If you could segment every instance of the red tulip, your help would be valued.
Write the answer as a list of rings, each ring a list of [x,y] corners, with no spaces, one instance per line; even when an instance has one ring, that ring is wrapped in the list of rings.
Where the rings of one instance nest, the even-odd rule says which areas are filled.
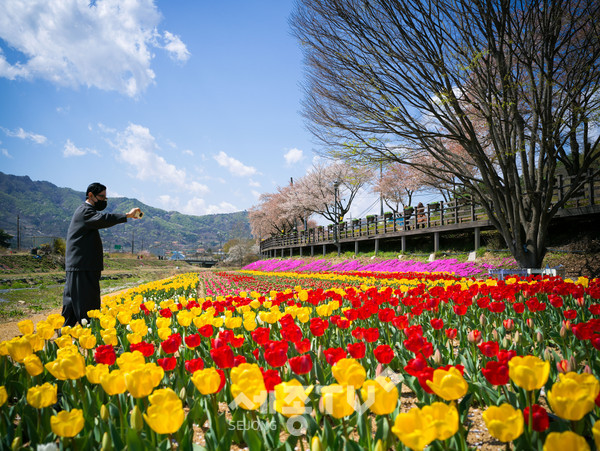
[[[346,351],[342,348],[329,348],[323,351],[326,360],[332,367],[339,360],[346,357],[347,355]]]
[[[379,363],[383,364],[387,364],[391,362],[394,357],[394,353],[391,347],[388,345],[383,344],[376,347],[373,352],[375,357]]]
[[[310,330],[313,335],[313,336],[318,337],[322,336],[327,328],[328,328],[329,324],[327,320],[323,320],[320,318],[311,318],[310,323]]]
[[[178,332],[177,334],[173,334],[161,343],[161,347],[165,353],[170,354],[175,353],[179,348],[182,342],[181,336]]]
[[[269,342],[270,329],[266,327],[259,327],[257,328],[251,332],[251,336],[254,341],[259,345],[264,345],[268,340]]]
[[[164,308],[160,310],[159,311],[160,316],[167,318],[171,318],[172,316],[172,311],[168,308]]]
[[[294,343],[294,345],[296,350],[299,354],[303,354],[309,351],[311,347],[311,343],[309,339],[307,338],[303,338],[305,339],[299,340],[300,341]]]
[[[202,359],[200,358],[196,358],[194,359],[186,360],[184,364],[185,369],[189,372],[193,374],[196,371],[204,368],[204,363]]]
[[[236,355],[234,356],[233,367],[236,367],[243,363],[247,363],[246,357],[242,355]]]
[[[448,339],[455,339],[457,335],[457,329],[455,328],[447,328],[445,331],[445,333]]]
[[[194,348],[198,347],[201,343],[201,338],[199,334],[194,334],[192,335],[186,336],[184,340],[187,346],[188,347],[193,349]]]
[[[165,358],[161,358],[157,360],[158,365],[162,367],[164,371],[170,371],[174,369],[176,367],[177,361],[175,357],[167,357]]]
[[[421,355],[409,360],[407,364],[404,369],[407,373],[413,376],[418,377],[421,372],[428,366],[428,363]]]
[[[514,328],[514,321],[511,319],[504,319],[503,322],[504,329],[507,331],[512,331]]]
[[[499,362],[507,364],[511,359],[517,355],[516,351],[514,350],[499,350],[496,356]]]
[[[209,324],[206,324],[198,329],[199,334],[206,338],[211,338],[214,332],[213,326]]]
[[[358,342],[356,343],[349,343],[347,346],[347,351],[350,356],[355,359],[360,359],[364,357],[366,353],[366,346],[364,342]]]
[[[217,366],[222,369],[229,368],[233,367],[234,363],[234,356],[232,348],[228,344],[220,347],[211,349],[210,352],[211,357]]]
[[[145,357],[149,357],[153,355],[155,349],[154,344],[143,341],[140,342],[136,344],[131,344],[129,348],[130,352],[132,352],[136,350],[140,351],[144,356]]]
[[[380,335],[379,329],[375,328],[366,328],[364,332],[364,340],[367,342],[374,342],[378,340]]]
[[[313,366],[312,358],[311,358],[310,354],[304,354],[304,355],[293,357],[289,359],[289,363],[291,368],[294,373],[299,374],[305,374],[309,373]]]
[[[491,358],[496,356],[499,350],[499,345],[497,342],[491,341],[487,341],[489,342],[483,342],[478,345],[479,350],[487,357]]]
[[[444,322],[442,319],[438,318],[432,318],[430,321],[430,323],[433,328],[433,329],[438,330],[442,329],[444,326]]]
[[[482,335],[480,331],[475,329],[468,332],[467,336],[468,342],[478,344],[482,339]]]
[[[94,354],[94,358],[96,362],[102,364],[111,365],[115,363],[116,359],[116,354],[114,349],[112,345],[100,345],[95,348]]]
[[[547,411],[541,406],[537,404],[532,404],[532,420],[533,422],[532,427],[533,431],[542,432],[549,428],[549,417]],[[526,407],[523,411],[524,419],[526,425],[529,425],[529,416],[530,408]]]
[[[262,372],[265,385],[267,391],[273,391],[275,386],[279,384],[282,380],[277,370],[271,369],[266,370],[261,367],[261,372]]]
[[[499,386],[508,384],[509,380],[509,369],[508,364],[494,361],[488,361],[486,365],[482,370],[484,376],[490,384]]]

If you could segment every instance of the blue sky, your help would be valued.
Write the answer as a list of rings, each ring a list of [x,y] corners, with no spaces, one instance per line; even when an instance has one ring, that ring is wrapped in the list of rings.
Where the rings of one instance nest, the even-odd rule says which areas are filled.
[[[257,203],[258,196],[303,175],[312,163],[314,145],[301,116],[303,65],[301,52],[287,22],[293,7],[293,0],[150,1],[84,0],[0,0],[0,67],[0,171],[10,174],[27,176],[82,191],[91,181],[99,181],[108,186],[108,196],[134,197],[154,207],[198,215],[246,210]]]

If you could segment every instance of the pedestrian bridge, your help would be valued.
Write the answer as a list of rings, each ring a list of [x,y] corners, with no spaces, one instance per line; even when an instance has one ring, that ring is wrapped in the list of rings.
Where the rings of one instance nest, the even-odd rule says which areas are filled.
[[[439,251],[440,235],[461,232],[468,232],[473,234],[474,251],[480,247],[480,231],[494,228],[483,208],[472,201],[460,201],[436,202],[423,207],[420,212],[415,209],[396,214],[376,215],[344,222],[337,225],[321,226],[313,229],[274,236],[261,241],[260,246],[261,256],[270,258],[300,255],[314,255],[322,250],[323,255],[340,247],[342,252],[353,250],[356,255],[360,248],[377,253],[383,241],[400,241],[402,253],[407,251],[407,238],[423,235],[429,235],[433,241],[434,253]],[[600,176],[595,178],[589,177],[584,186],[565,205],[553,218],[553,223],[564,221],[576,222],[593,220],[600,224]],[[555,191],[555,200],[559,201],[569,186],[559,175]]]

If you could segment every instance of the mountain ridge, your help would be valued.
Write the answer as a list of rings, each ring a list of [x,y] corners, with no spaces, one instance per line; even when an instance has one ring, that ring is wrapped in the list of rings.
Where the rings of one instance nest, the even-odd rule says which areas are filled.
[[[160,255],[176,250],[190,252],[200,249],[216,251],[227,241],[234,238],[243,239],[251,238],[247,211],[199,216],[182,214],[176,211],[169,211],[149,206],[132,197],[109,198],[108,212],[125,212],[134,207],[140,207],[144,213],[144,219],[133,221],[107,229],[102,229],[101,234],[105,248],[110,250],[119,249],[129,251],[133,248],[137,252],[144,250]],[[21,248],[33,247],[52,237],[65,238],[72,215],[77,207],[85,198],[85,193],[68,188],[62,188],[46,181],[34,181],[28,176],[17,176],[0,172],[0,229],[14,236],[13,241],[16,247],[17,228],[21,228]]]

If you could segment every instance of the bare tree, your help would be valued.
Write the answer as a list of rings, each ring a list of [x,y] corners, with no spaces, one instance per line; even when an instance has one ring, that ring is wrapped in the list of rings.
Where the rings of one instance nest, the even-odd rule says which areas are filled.
[[[600,102],[600,2],[594,0],[316,0],[299,0],[291,23],[305,53],[308,72],[304,110],[311,131],[324,143],[324,152],[334,157],[366,163],[394,161],[411,165],[443,184],[456,180],[480,202],[521,267],[539,267],[543,261],[550,219],[584,183],[589,170],[600,157],[597,127]],[[575,181],[560,200],[553,199],[554,181],[559,161]]]

